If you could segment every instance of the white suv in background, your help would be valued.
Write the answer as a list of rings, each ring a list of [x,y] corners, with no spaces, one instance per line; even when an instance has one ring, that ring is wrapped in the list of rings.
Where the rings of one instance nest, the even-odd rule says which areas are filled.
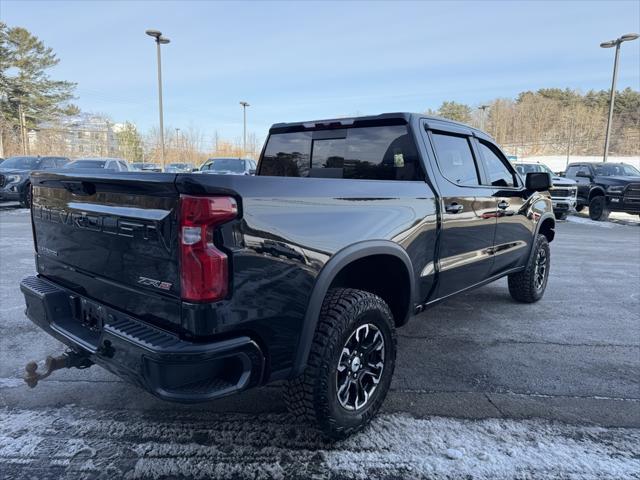
[[[534,172],[545,172],[550,174],[552,178],[552,187],[550,191],[555,217],[560,220],[566,218],[567,214],[575,211],[577,199],[577,183],[573,180],[558,176],[545,164],[534,162],[524,162],[514,161],[512,163],[516,170],[524,179],[527,173]]]

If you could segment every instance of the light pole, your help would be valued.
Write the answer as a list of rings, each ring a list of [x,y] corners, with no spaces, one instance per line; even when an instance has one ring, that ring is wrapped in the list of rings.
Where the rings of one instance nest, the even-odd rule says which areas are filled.
[[[158,84],[159,106],[160,137],[161,145],[161,154],[162,168],[164,171],[165,163],[165,147],[164,138],[163,115],[162,87],[161,64],[161,44],[167,44],[171,42],[167,37],[163,37],[161,32],[157,30],[146,30],[146,34],[154,38],[157,45],[157,56]]]
[[[605,138],[605,142],[603,162],[607,161],[610,139],[610,134],[614,107],[615,95],[617,76],[620,46],[623,42],[637,39],[640,35],[635,33],[632,33],[623,35],[617,39],[601,43],[599,47],[606,48],[616,47],[615,53],[613,75],[610,96],[610,101],[608,118]]]
[[[486,109],[490,108],[489,107],[489,105],[482,105],[477,108],[480,110],[482,110],[481,121],[481,130],[483,130],[484,132],[485,126],[485,121]]]
[[[240,104],[243,108],[243,156],[246,155],[246,107],[250,106],[250,104],[245,101],[239,101]]]

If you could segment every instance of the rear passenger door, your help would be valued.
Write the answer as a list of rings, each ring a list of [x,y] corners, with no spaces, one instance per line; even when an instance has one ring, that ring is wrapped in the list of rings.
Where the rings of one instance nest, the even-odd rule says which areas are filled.
[[[437,259],[438,267],[438,286],[436,297],[441,298],[474,285],[486,279],[491,269],[493,260],[492,250],[496,224],[496,201],[491,190],[481,187],[481,170],[471,143],[471,130],[445,131],[434,129],[430,122],[424,125],[435,155],[436,174],[434,178],[440,193],[442,227],[440,235]]]
[[[493,276],[520,265],[528,253],[531,244],[533,223],[526,215],[526,201],[527,193],[521,180],[510,163],[498,147],[490,141],[478,138],[473,141],[484,171],[482,177],[482,187],[488,195],[492,195],[497,203],[497,223],[493,249],[494,260],[490,273]]]

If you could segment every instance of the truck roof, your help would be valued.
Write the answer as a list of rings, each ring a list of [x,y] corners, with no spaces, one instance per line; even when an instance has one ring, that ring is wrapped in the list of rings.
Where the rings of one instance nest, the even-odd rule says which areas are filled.
[[[471,130],[481,136],[487,137],[493,140],[492,137],[485,132],[469,125],[444,118],[421,113],[403,112],[393,112],[374,115],[315,120],[298,122],[278,123],[272,125],[269,132],[272,133],[282,133],[290,131],[296,131],[324,127],[335,128],[357,126],[373,126],[377,124],[406,124],[411,122],[415,117],[450,125],[454,130],[457,127]]]

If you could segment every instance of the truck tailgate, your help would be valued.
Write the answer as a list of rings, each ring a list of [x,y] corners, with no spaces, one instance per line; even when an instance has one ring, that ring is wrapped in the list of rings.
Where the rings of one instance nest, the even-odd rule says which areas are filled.
[[[58,171],[33,174],[33,201],[32,214],[38,273],[55,281],[76,292],[157,324],[180,324],[180,290],[177,213],[179,194],[175,187],[175,174],[139,173],[102,174]]]

